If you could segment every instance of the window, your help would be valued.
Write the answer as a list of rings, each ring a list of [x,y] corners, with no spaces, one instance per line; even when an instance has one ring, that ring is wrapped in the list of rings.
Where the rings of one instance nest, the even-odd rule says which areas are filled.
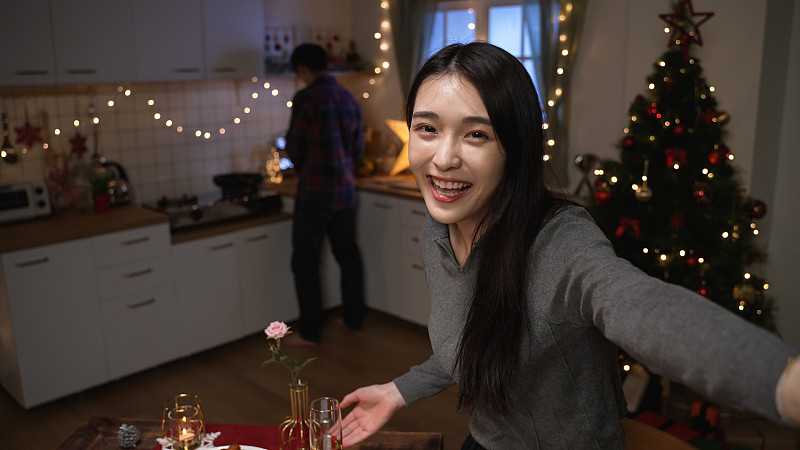
[[[491,0],[487,1],[440,1],[434,20],[433,30],[427,52],[428,57],[443,47],[456,42],[465,43],[477,40],[486,41],[504,49],[519,59],[534,79],[532,54],[529,36],[522,12],[521,2],[517,1]]]

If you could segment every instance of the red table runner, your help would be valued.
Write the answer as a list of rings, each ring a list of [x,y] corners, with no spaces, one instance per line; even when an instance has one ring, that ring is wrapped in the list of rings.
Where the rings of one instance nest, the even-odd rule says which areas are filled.
[[[280,441],[279,427],[269,426],[239,425],[206,423],[206,433],[220,432],[221,433],[214,441],[214,446],[225,446],[234,444],[255,446],[271,450],[278,450]],[[157,444],[153,450],[162,450],[161,445]]]

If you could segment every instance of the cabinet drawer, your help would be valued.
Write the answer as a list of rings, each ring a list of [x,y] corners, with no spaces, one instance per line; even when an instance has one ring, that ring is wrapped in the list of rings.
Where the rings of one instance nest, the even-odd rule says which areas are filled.
[[[400,229],[400,241],[399,246],[402,253],[413,256],[420,257],[419,238],[419,228],[407,228],[405,227]]]
[[[402,226],[419,230],[424,223],[427,217],[427,210],[423,201],[408,200],[402,199],[399,204],[400,212],[400,221]]]
[[[140,291],[144,289],[171,283],[172,278],[170,261],[167,255],[144,259],[103,269],[97,271],[97,285],[99,297],[104,300]]]
[[[93,239],[96,267],[102,267],[152,256],[163,253],[168,253],[171,245],[169,227],[168,223],[164,223],[99,236]]]
[[[164,286],[117,298],[102,305],[102,313],[109,372],[110,378],[116,378],[151,367],[180,356],[177,340],[177,330],[182,324],[177,323],[177,317],[172,286]]]

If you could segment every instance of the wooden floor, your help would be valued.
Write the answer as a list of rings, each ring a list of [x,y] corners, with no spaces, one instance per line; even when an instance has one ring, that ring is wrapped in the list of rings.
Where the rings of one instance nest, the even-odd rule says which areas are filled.
[[[103,416],[161,419],[161,406],[167,398],[181,392],[195,393],[200,396],[207,422],[265,425],[277,425],[289,412],[288,384],[289,376],[285,367],[275,364],[261,368],[261,363],[269,354],[265,336],[260,333],[238,341],[27,410],[23,408],[4,390],[0,387],[0,449],[46,449],[56,447],[87,416]],[[318,358],[300,373],[309,382],[309,397],[330,396],[340,398],[360,386],[386,382],[403,373],[411,366],[427,359],[431,352],[426,329],[374,312],[367,312],[363,330],[353,332],[337,322],[333,313],[326,320],[322,333],[322,342],[314,348],[291,348],[291,356],[300,362],[311,356]],[[455,407],[456,388],[451,388],[438,395],[402,409],[383,429],[398,431],[441,431],[444,435],[445,450],[458,449],[468,432],[468,416],[457,414]]]

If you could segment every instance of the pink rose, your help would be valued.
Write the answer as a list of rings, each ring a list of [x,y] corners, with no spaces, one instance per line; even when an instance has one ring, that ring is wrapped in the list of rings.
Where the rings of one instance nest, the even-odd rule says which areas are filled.
[[[264,331],[267,336],[272,339],[280,339],[284,337],[287,333],[289,331],[289,327],[283,322],[277,321],[273,321]]]

